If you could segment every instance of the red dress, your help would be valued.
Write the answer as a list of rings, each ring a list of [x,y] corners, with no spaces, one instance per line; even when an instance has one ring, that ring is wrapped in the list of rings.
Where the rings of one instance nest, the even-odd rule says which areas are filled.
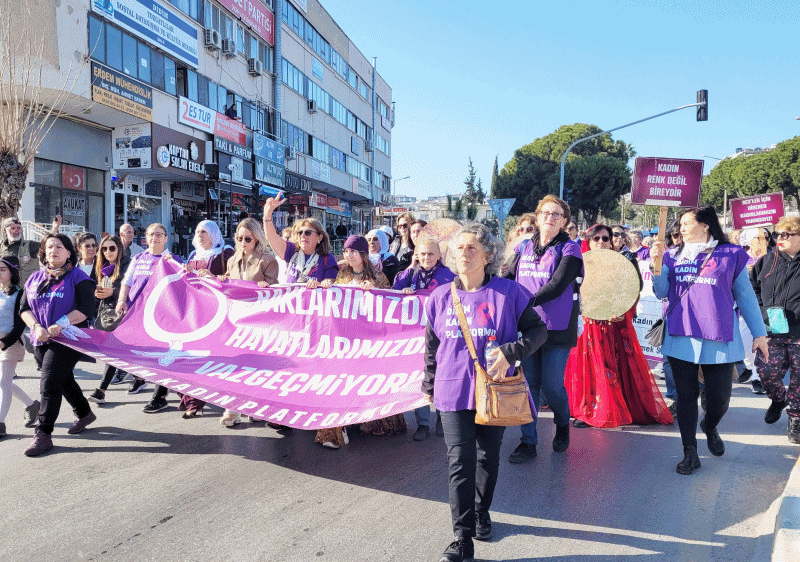
[[[590,320],[584,317],[584,331],[579,338],[577,345],[571,352],[565,372],[565,385],[568,394],[571,415],[595,427],[607,428],[634,423],[641,424],[672,424],[673,420],[644,356],[632,323],[634,307],[618,322]]]

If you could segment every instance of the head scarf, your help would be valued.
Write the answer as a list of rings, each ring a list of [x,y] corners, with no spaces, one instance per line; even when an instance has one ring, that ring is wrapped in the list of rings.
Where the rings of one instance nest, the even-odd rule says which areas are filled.
[[[369,258],[372,263],[377,266],[391,255],[389,251],[389,242],[386,233],[380,229],[374,229],[368,232],[367,237],[368,238],[374,235],[378,238],[380,245],[380,252],[375,254],[370,253]]]
[[[221,231],[214,221],[204,220],[199,223],[195,229],[195,235],[193,241],[193,245],[196,249],[189,257],[189,261],[196,260],[209,262],[224,250],[226,246]],[[212,243],[211,248],[205,249],[200,245],[197,233],[200,230],[205,230],[210,236]]]

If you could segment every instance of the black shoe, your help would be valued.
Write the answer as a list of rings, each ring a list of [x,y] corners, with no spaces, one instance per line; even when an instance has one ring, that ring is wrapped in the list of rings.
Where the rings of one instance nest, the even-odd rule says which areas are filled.
[[[566,451],[569,446],[570,441],[569,434],[569,424],[563,426],[556,426],[556,433],[552,444],[554,452],[562,452]]]
[[[105,403],[105,393],[101,389],[97,389],[88,397],[88,401],[96,403],[101,404]]]
[[[428,426],[424,425],[419,425],[412,437],[414,441],[422,441],[427,439],[429,435],[429,430]]]
[[[154,397],[148,404],[143,407],[143,412],[148,413],[154,413],[162,410],[168,407],[168,403],[166,399],[162,397]]]
[[[135,379],[131,384],[127,393],[130,394],[135,394],[143,390],[147,383],[144,379]]]
[[[800,444],[800,418],[796,417],[788,416],[788,439],[791,443],[796,444]]]
[[[768,424],[772,424],[776,423],[779,419],[781,415],[781,411],[785,408],[787,404],[786,400],[778,402],[773,400],[766,413],[764,417],[764,421]]]
[[[474,558],[474,545],[472,539],[468,537],[457,537],[455,541],[450,544],[443,553],[440,559],[440,562],[471,562]]]
[[[535,459],[537,455],[536,447],[537,446],[525,443],[521,443],[512,453],[509,457],[509,462],[513,464],[523,464]]]
[[[677,417],[677,412],[676,401],[671,399],[667,399],[668,410],[675,420]]]
[[[488,512],[481,513],[476,511],[476,532],[475,539],[482,541],[489,541],[493,535],[492,523]]]
[[[676,472],[683,475],[690,475],[701,466],[700,460],[698,456],[696,447],[688,446],[690,447],[684,447],[685,458],[676,466]]]
[[[708,449],[715,456],[722,456],[725,452],[725,446],[716,428],[706,428],[706,420],[704,416],[700,423],[700,429],[706,434]]]
[[[748,369],[745,369],[738,377],[737,381],[739,382],[737,383],[743,384],[747,383],[750,379],[752,375],[752,370]]]
[[[586,422],[582,420],[575,418],[572,423],[573,427],[578,428],[583,428],[590,427],[590,425]]]
[[[763,388],[763,386],[760,380],[756,379],[751,382],[752,388],[752,392],[755,394],[763,395],[767,393],[766,392]]]
[[[114,376],[112,378],[109,384],[111,385],[115,385],[124,384],[127,373],[118,370]]]
[[[435,429],[436,435],[440,437],[444,436],[444,433],[441,418],[440,416],[437,416],[437,420]]]

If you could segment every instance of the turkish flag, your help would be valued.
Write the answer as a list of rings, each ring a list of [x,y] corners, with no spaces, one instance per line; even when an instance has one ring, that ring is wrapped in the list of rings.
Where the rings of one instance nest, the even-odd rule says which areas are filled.
[[[86,180],[86,169],[79,167],[75,167],[64,164],[62,164],[62,186],[65,188],[79,190],[85,190],[86,188],[85,184]]]

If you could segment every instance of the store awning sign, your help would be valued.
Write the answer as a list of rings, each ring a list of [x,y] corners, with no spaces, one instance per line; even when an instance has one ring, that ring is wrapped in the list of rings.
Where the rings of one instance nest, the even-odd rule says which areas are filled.
[[[178,121],[188,126],[225,139],[243,146],[247,146],[247,129],[241,122],[231,119],[196,102],[181,96],[179,102]]]
[[[253,153],[257,156],[285,167],[285,146],[278,142],[272,140],[261,134],[253,132]]]
[[[285,168],[278,164],[257,156],[255,164],[255,180],[266,183],[281,188],[285,187]]]
[[[218,151],[226,153],[244,160],[253,161],[253,151],[246,146],[235,143],[225,138],[215,136],[214,141],[214,149]]]
[[[110,68],[93,61],[91,65],[92,75],[92,100],[101,104],[136,117],[143,120],[152,121],[153,105],[152,97],[153,93],[152,87]]]

